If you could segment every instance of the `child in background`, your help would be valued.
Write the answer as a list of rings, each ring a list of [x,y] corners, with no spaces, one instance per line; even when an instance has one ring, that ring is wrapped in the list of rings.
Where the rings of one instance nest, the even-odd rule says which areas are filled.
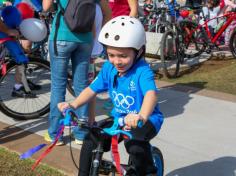
[[[204,24],[205,22],[205,20],[207,20],[217,17],[219,14],[221,9],[220,4],[220,0],[208,0],[207,2],[207,6],[203,7],[202,11],[204,12],[200,13],[200,16],[202,16],[202,20],[200,20],[200,24]],[[214,36],[215,34],[215,30],[218,24],[218,20],[216,19],[212,20],[211,19],[208,23],[209,28],[212,35]]]

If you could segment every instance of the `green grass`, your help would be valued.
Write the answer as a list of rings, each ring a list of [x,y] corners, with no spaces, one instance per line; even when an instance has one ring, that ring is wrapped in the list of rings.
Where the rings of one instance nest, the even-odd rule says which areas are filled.
[[[0,146],[0,175],[3,176],[40,176],[38,175],[45,176],[65,176],[64,174],[46,165],[40,164],[33,172],[31,169],[32,164],[33,166],[34,160],[28,159],[24,160],[20,160],[18,154],[10,151],[4,148],[1,148]]]
[[[193,68],[183,71],[179,77],[175,79],[160,78],[160,80],[164,80],[170,82],[183,85],[191,86],[203,89],[203,88],[216,91],[233,94],[236,95],[236,59],[218,59],[214,58],[209,60],[202,64],[193,67]]]

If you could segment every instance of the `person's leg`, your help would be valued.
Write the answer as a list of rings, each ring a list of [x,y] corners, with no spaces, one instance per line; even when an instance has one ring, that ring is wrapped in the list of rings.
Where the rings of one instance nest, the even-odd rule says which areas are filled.
[[[152,138],[156,136],[157,133],[155,128],[151,122],[147,120],[147,123],[141,128],[137,128],[133,130],[132,131],[133,139],[131,140],[127,140],[125,141],[125,145],[126,149],[130,156],[131,161],[133,164],[135,168],[137,176],[143,176],[147,174],[155,173],[156,169],[154,165],[151,150],[151,146],[149,142]]]
[[[78,44],[77,49],[73,52],[71,56],[72,66],[73,83],[75,95],[78,96],[88,85],[88,71],[90,59],[91,52],[92,48],[92,44],[90,43],[80,43],[82,44]],[[76,140],[76,143],[81,144],[82,144],[82,142],[86,133],[86,131],[85,130],[81,130],[77,127],[76,126],[73,130],[73,133]],[[85,118],[88,119],[88,104],[85,105],[81,107],[76,110],[77,115],[81,118]]]
[[[49,125],[48,132],[51,139],[54,140],[55,138],[60,125],[59,124],[60,119],[62,118],[62,113],[58,110],[57,105],[60,101],[61,102],[65,101],[66,88],[67,82],[67,69],[69,60],[71,56],[72,51],[76,48],[76,44],[74,42],[58,41],[57,42],[58,55],[57,57],[54,53],[53,41],[50,41],[49,44],[50,59],[51,65],[51,91],[50,106]]]

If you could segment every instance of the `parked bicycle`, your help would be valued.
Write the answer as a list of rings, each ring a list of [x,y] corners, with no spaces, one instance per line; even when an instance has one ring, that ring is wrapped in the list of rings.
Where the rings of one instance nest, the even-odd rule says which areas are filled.
[[[210,53],[215,48],[220,50],[219,45],[220,45],[218,41],[221,36],[229,26],[236,18],[236,11],[234,8],[232,11],[227,13],[227,14],[210,19],[206,19],[203,24],[198,24],[192,21],[180,21],[177,26],[177,30],[175,31],[170,30],[166,32],[163,36],[162,41],[162,52],[161,56],[163,65],[164,73],[168,78],[174,78],[178,76],[179,72],[180,64],[184,64],[185,58],[192,58],[198,56],[204,52]],[[216,32],[215,34],[211,34],[208,23],[216,19],[223,19],[222,24]],[[236,31],[234,31],[231,36],[230,39],[229,47],[234,57],[236,57]],[[193,52],[190,53],[186,52],[190,47]]]
[[[145,5],[144,8],[144,16],[139,17],[140,20],[144,26],[145,30],[149,32],[163,33],[167,30],[171,29],[173,27],[172,22],[176,20],[176,12],[178,12],[178,10],[176,7],[175,15],[174,17],[169,14],[170,12],[170,10],[167,4],[163,2],[159,2],[160,5],[158,6],[157,7],[154,3],[153,7],[148,10],[149,11],[145,10]]]
[[[12,58],[5,55],[8,52],[4,52],[5,48],[2,45],[2,54],[0,64],[1,64],[0,71],[0,108],[2,112],[11,117],[22,120],[25,119],[37,118],[49,112],[50,96],[50,87],[51,83],[50,72],[50,64],[48,61],[35,57],[29,57],[29,61],[27,64],[23,64],[19,65]],[[16,73],[19,73],[21,75],[21,79],[24,87],[24,92],[21,97],[15,95],[12,91],[14,86],[16,82]],[[36,85],[39,87],[35,88],[35,86]]]

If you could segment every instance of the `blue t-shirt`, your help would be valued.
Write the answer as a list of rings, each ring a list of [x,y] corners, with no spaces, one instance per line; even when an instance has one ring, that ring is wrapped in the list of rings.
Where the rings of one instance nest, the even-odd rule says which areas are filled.
[[[169,14],[173,17],[177,17],[178,19],[179,15],[179,11],[176,11],[175,8],[178,4],[176,0],[173,0],[172,4],[170,1],[171,0],[165,0],[165,2],[168,6],[169,10]]]
[[[154,77],[153,73],[148,64],[142,59],[133,66],[132,70],[129,70],[124,76],[120,77],[117,76],[118,73],[116,68],[108,61],[104,64],[102,69],[96,79],[91,83],[90,87],[94,92],[98,93],[108,91],[109,95],[112,100],[114,107],[111,114],[115,117],[123,117],[130,113],[139,113],[143,102],[144,97],[147,92],[151,90],[158,91],[158,90],[155,84]],[[149,119],[155,127],[158,132],[163,122],[163,114],[159,111],[159,107],[157,104],[155,108]]]

